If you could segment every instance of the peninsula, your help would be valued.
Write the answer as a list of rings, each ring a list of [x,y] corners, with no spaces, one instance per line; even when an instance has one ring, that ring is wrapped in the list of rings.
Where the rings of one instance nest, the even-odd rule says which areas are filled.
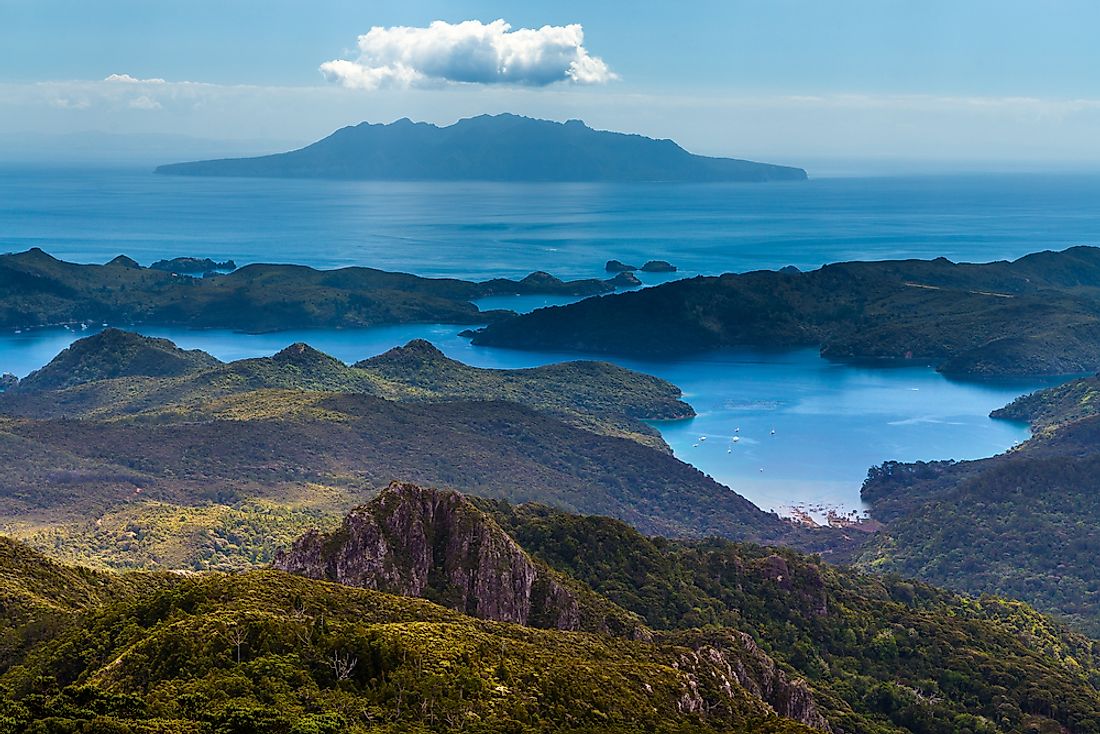
[[[951,262],[947,259],[836,263],[806,273],[788,269],[685,279],[628,293],[550,308],[491,324],[473,336],[475,345],[664,358],[731,347],[818,347],[823,356],[837,360],[929,364],[947,374],[971,377],[1061,375],[1100,371],[1100,248],[1080,246],[1057,252],[1038,252],[1016,260],[976,264]]]

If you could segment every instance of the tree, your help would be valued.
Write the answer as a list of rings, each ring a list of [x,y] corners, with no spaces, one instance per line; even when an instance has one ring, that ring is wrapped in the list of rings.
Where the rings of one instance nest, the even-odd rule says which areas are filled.
[[[353,671],[357,664],[357,658],[341,651],[335,651],[326,664],[332,669],[337,681],[343,681],[349,679]]]

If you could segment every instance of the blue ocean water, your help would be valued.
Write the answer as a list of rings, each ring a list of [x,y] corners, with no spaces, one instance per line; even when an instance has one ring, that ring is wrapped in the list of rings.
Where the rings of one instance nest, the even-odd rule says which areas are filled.
[[[587,185],[407,184],[158,177],[146,171],[0,167],[0,252],[38,246],[63,259],[99,263],[123,252],[144,263],[178,254],[324,266],[363,265],[433,276],[488,278],[546,270],[563,277],[602,277],[605,260],[668,259],[682,268],[676,276],[642,276],[648,285],[675,277],[796,264],[804,269],[835,260],[942,256],[975,261],[1016,257],[1037,250],[1100,242],[1100,176],[987,176],[817,180],[803,184],[678,186],[644,185]],[[1024,426],[988,419],[988,412],[1041,384],[951,382],[926,367],[864,368],[828,363],[811,350],[783,352],[726,352],[671,362],[616,361],[680,384],[699,417],[658,426],[676,454],[766,508],[859,509],[858,489],[868,467],[886,460],[972,459],[1002,451],[1028,436]],[[297,340],[349,361],[361,359],[417,337],[430,339],[452,357],[482,367],[525,367],[579,356],[473,347],[450,325],[415,325],[355,331],[320,330],[247,336],[223,331],[142,330],[229,359],[270,354]],[[0,336],[0,370],[22,375],[43,364],[83,332],[41,330]],[[527,310],[569,299],[485,299],[481,307]]]
[[[354,265],[467,278],[512,277],[543,269],[563,277],[599,276],[609,257],[639,264],[653,258],[669,259],[687,275],[794,265],[805,268],[839,260],[944,256],[965,261],[1018,257],[1034,250],[1100,242],[1100,175],[1020,175],[809,180],[802,183],[755,185],[399,183],[205,178],[156,176],[145,170],[0,167],[0,252],[38,246],[63,259],[100,263],[122,252],[145,264],[169,254],[233,258],[239,263],[274,260],[323,267]],[[649,283],[664,278],[642,275]]]

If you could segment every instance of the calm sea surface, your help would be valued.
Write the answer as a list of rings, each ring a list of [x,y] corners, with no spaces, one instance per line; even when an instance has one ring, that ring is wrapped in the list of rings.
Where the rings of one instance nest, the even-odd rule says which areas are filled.
[[[39,246],[62,259],[99,263],[123,252],[146,264],[162,257],[193,255],[248,262],[295,262],[321,267],[364,265],[425,275],[485,278],[545,270],[563,277],[601,277],[604,260],[669,259],[687,275],[795,265],[806,268],[837,260],[943,256],[974,261],[1017,257],[1032,251],[1100,242],[1100,176],[984,176],[820,180],[782,185],[580,185],[404,184],[157,177],[145,171],[0,167],[0,252]],[[869,466],[888,460],[975,458],[1001,451],[1028,436],[1023,426],[988,419],[988,412],[1040,383],[954,383],[926,368],[873,369],[831,364],[810,351],[776,352],[736,351],[672,362],[619,362],[680,384],[699,417],[658,426],[678,455],[766,508],[783,511],[790,507],[858,509],[858,487]],[[304,341],[350,362],[418,337],[428,338],[453,357],[478,366],[525,367],[578,356],[472,347],[449,325],[418,325],[355,331],[317,331],[245,336],[222,331],[142,330],[229,359],[272,353],[294,341]],[[0,335],[0,370],[25,375],[80,335],[64,329]],[[562,300],[541,298],[492,299],[482,307],[535,308]],[[642,276],[651,284],[669,276]]]

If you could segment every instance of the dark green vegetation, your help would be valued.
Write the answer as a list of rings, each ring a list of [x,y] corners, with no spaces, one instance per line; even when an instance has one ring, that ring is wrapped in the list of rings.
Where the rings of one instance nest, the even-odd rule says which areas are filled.
[[[1097,378],[1086,378],[1023,397],[994,415],[1032,422],[1038,432],[1033,438],[1005,454],[977,461],[904,464],[888,463],[871,471],[863,489],[863,499],[871,505],[873,517],[886,523],[886,529],[864,553],[864,562],[877,569],[892,571],[973,593],[991,592],[1022,599],[1043,610],[1056,614],[1093,635],[1100,634],[1100,461],[1100,418],[1092,409]]]
[[[624,608],[637,613],[658,631],[704,626],[733,627],[751,634],[767,654],[811,683],[817,704],[834,728],[845,731],[893,731],[895,727],[917,732],[1060,731],[1049,719],[1053,718],[1070,731],[1093,731],[1100,727],[1096,643],[1062,629],[1023,604],[990,598],[968,599],[891,576],[879,577],[839,568],[793,552],[720,541],[686,543],[643,537],[625,524],[604,518],[572,516],[543,508],[484,504],[524,548],[553,567],[584,582]]]
[[[155,261],[149,267],[153,269],[184,274],[201,274],[211,272],[235,270],[237,266],[233,260],[218,262],[208,258],[182,257]]]
[[[728,674],[725,657],[703,656],[686,644],[639,642],[601,635],[543,630],[474,619],[421,600],[319,582],[272,571],[156,577],[94,574],[56,565],[16,545],[14,554],[0,552],[0,576],[40,590],[36,603],[53,609],[47,636],[5,614],[0,629],[5,644],[0,661],[0,732],[117,732],[221,734],[301,734],[410,731],[809,732],[805,726],[779,717]],[[68,587],[73,579],[96,588],[96,595],[77,596]]]
[[[690,414],[674,385],[610,365],[574,363],[520,371],[477,370],[448,360],[428,344],[417,342],[351,367],[301,344],[271,357],[207,366],[208,358],[179,350],[165,342],[111,330],[79,342],[0,399],[0,461],[7,469],[0,481],[0,522],[7,531],[63,558],[107,566],[235,569],[270,560],[275,549],[314,524],[330,523],[397,477],[517,502],[539,501],[571,510],[618,516],[649,532],[694,536],[708,535],[827,544],[833,536],[799,531],[671,456],[639,419]],[[88,382],[70,384],[74,375]]]
[[[819,346],[823,355],[832,359],[930,363],[946,373],[971,376],[1069,374],[1100,370],[1100,248],[1076,247],[1060,252],[1040,252],[1009,263],[957,264],[947,260],[838,263],[811,272],[765,271],[682,280],[639,291],[552,308],[493,323],[475,335],[473,343],[506,347],[665,357],[735,346],[791,347]]]
[[[803,169],[738,160],[691,155],[670,140],[656,140],[640,136],[593,130],[578,120],[560,123],[504,114],[464,119],[444,128],[403,119],[388,125],[366,123],[340,129],[328,137],[299,150],[260,157],[171,164],[157,167],[157,173],[183,175],[402,180],[561,181],[671,181],[694,182],[741,181],[798,181],[807,178]]]
[[[480,283],[451,279],[433,279],[356,267],[321,271],[303,266],[252,264],[225,275],[197,278],[140,266],[131,259],[119,256],[106,265],[83,265],[59,261],[37,248],[21,253],[0,255],[0,329],[87,323],[175,325],[199,328],[224,328],[260,332],[295,328],[356,327],[403,323],[484,324],[512,312],[482,312],[471,301],[488,296],[516,294],[596,295],[612,291],[615,287],[596,279],[564,282],[545,273],[534,273],[521,280],[496,279]]]
[[[596,633],[527,626],[471,616],[419,599],[261,570],[234,575],[104,574],[60,566],[15,543],[0,544],[0,575],[11,588],[37,590],[14,608],[50,610],[48,635],[5,613],[0,632],[7,644],[0,659],[0,731],[262,733],[399,731],[808,732],[813,730],[849,733],[1100,732],[1100,674],[1092,642],[1056,625],[1020,603],[960,597],[917,583],[847,571],[797,553],[721,541],[688,543],[646,538],[625,524],[604,518],[572,516],[543,507],[477,501],[500,525],[452,495],[401,485],[373,504],[366,526],[351,517],[340,534],[307,545],[307,562],[351,561],[360,586],[426,579],[424,595],[451,593],[436,573],[454,581],[501,563],[514,571],[538,567],[587,599],[644,619],[650,628]],[[461,588],[497,611],[524,586],[482,580]],[[439,542],[419,546],[418,521],[445,532]],[[371,542],[381,537],[396,545],[383,551]]]
[[[993,412],[992,417],[1029,423],[1037,431],[1074,422],[1097,414],[1100,403],[1100,376],[1091,376],[1069,381],[1060,385],[1041,390],[1022,396],[1006,406]]]
[[[78,340],[60,353],[47,366],[30,374],[20,382],[23,393],[54,391],[108,379],[132,377],[170,378],[191,374],[213,368],[220,364],[217,359],[200,350],[182,350],[169,340],[137,336],[117,329],[108,329],[94,336]]]

